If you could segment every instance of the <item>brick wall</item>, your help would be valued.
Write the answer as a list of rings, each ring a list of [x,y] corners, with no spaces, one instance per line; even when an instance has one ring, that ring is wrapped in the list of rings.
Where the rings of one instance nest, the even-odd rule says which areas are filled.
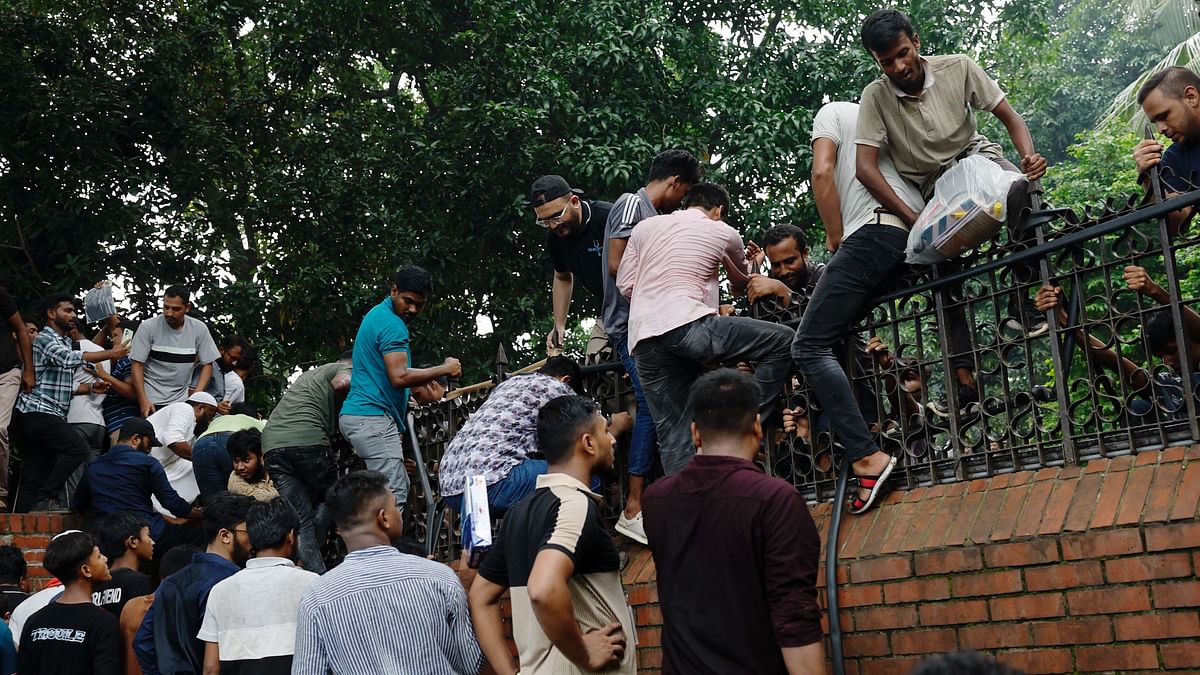
[[[840,613],[847,673],[905,673],[926,655],[957,649],[983,650],[1030,673],[1048,673],[1200,669],[1200,518],[1200,445],[1092,462],[1082,467],[1028,471],[979,480],[892,493],[880,507],[863,517],[843,517],[838,570]],[[654,563],[646,549],[634,545],[622,576],[639,624],[639,656],[642,669],[651,673],[661,666],[661,616],[654,579]],[[812,509],[823,538],[829,526],[830,503]]]
[[[31,513],[29,514],[0,514],[0,545],[10,544],[20,547],[24,552],[28,567],[28,573],[32,590],[36,591],[45,587],[52,577],[41,565],[46,546],[53,536],[67,529],[77,528],[81,527],[81,520],[75,516],[61,514]]]

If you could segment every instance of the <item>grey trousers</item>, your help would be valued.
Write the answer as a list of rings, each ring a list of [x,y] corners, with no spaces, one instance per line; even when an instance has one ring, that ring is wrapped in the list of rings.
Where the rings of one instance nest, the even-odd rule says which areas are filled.
[[[404,462],[402,437],[396,422],[390,415],[368,416],[342,415],[339,419],[339,426],[342,433],[365,463],[367,468],[383,473],[387,478],[397,504],[402,510],[407,503],[410,484]]]

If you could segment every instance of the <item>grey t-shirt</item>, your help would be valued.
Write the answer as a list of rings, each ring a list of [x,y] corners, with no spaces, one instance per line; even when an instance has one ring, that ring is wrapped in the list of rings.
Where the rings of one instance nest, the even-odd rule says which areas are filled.
[[[634,226],[643,219],[659,215],[645,189],[641,188],[635,193],[624,193],[613,205],[608,217],[602,255],[604,293],[602,311],[602,321],[605,332],[610,336],[626,336],[629,310],[628,302],[617,289],[615,276],[608,273],[609,245],[611,239],[628,239],[632,234]]]
[[[142,323],[135,334],[130,353],[131,360],[144,364],[145,393],[149,400],[157,406],[185,400],[187,396],[193,369],[196,364],[213,363],[220,355],[206,325],[197,319],[185,316],[184,325],[178,330],[172,329],[161,314]]]
[[[856,178],[856,148],[855,139],[859,107],[856,103],[836,101],[824,105],[817,113],[813,122],[812,141],[823,138],[833,141],[837,147],[835,181],[841,209],[843,232],[843,240],[847,239],[864,224],[874,220],[874,211],[881,205]],[[885,179],[904,203],[915,212],[919,213],[925,204],[915,186],[902,178],[896,170],[886,148],[880,148],[879,168]]]

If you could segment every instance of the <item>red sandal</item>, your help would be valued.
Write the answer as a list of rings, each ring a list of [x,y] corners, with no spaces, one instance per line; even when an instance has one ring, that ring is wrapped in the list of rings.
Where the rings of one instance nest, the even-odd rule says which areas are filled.
[[[868,497],[864,500],[857,493],[848,501],[847,512],[852,515],[860,515],[868,511],[875,503],[885,490],[887,480],[893,471],[898,461],[897,456],[892,456],[888,464],[881,473],[875,476],[852,476],[858,488],[870,489]]]

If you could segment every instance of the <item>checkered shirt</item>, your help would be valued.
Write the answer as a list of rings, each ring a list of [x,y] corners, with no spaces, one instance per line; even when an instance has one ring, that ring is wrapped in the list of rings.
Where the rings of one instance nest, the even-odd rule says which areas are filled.
[[[24,413],[44,413],[54,415],[65,419],[74,389],[73,378],[75,370],[83,366],[84,362],[81,351],[71,349],[71,339],[60,335],[47,325],[35,338],[32,351],[36,377],[36,383],[31,393],[22,393],[18,398],[17,409]]]

